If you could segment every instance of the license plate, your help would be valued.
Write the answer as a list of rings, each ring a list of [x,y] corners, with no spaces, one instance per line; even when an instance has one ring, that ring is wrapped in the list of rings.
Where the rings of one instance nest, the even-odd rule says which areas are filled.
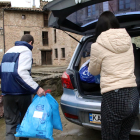
[[[90,123],[101,124],[101,116],[102,115],[98,114],[89,113],[89,117]]]

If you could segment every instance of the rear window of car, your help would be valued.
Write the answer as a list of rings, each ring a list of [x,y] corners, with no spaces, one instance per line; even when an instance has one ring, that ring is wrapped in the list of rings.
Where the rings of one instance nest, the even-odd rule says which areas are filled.
[[[97,21],[97,20],[103,11],[110,11],[114,13],[115,14],[120,14],[128,12],[140,11],[140,6],[136,6],[140,4],[139,3],[138,1],[122,0],[112,0],[110,1],[104,2],[88,6],[73,13],[67,17],[68,20],[72,22],[81,27],[83,27],[90,23],[90,22]]]

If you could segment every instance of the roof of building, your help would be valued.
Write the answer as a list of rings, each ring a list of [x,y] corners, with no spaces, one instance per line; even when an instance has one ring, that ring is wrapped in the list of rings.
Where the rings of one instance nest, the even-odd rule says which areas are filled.
[[[9,4],[11,5],[11,2],[9,1],[0,1],[0,5],[8,5],[6,4],[10,5]]]
[[[31,11],[38,12],[42,12],[44,11],[40,8],[26,8],[20,7],[22,8],[18,7],[7,7],[3,8],[5,11]]]

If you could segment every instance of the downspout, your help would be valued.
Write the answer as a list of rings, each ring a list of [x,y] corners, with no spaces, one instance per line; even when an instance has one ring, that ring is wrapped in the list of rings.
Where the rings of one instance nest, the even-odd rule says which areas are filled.
[[[3,10],[3,37],[4,49],[4,55],[5,53],[5,36],[4,23],[4,8]]]
[[[33,8],[36,8],[35,1],[36,0],[33,0]]]

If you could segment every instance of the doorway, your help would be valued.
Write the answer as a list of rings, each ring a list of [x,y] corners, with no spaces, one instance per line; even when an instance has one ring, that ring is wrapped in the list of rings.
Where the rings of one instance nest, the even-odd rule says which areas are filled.
[[[42,65],[52,65],[52,50],[49,50],[45,51],[41,51],[42,61]]]

